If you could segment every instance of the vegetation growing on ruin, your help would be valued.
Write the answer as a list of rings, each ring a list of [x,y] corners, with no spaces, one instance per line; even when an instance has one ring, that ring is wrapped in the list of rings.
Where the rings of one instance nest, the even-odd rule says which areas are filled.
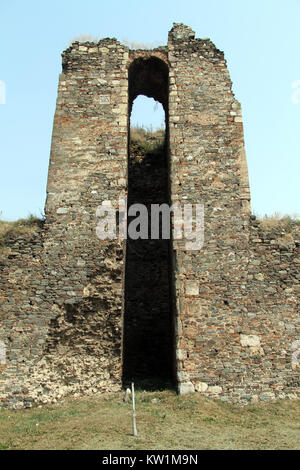
[[[34,215],[30,214],[27,218],[22,218],[15,221],[6,221],[0,220],[0,253],[4,250],[15,240],[20,237],[28,237],[32,235],[37,229],[42,227],[44,221],[43,217],[40,218]]]
[[[82,43],[88,42],[89,43],[93,43],[97,44],[98,43],[100,39],[93,36],[89,34],[78,34],[80,35],[76,36],[70,40],[69,44],[69,48],[73,43],[77,42]]]
[[[272,215],[266,215],[263,217],[258,217],[257,219],[259,222],[262,229],[266,230],[279,229],[283,229],[290,232],[295,226],[300,225],[300,219],[298,215],[282,215],[278,212],[276,212]]]
[[[165,130],[162,128],[155,130],[150,127],[146,128],[141,126],[136,126],[130,128],[130,156],[132,163],[141,163],[144,157],[147,153],[154,152],[161,152],[163,148],[165,140]]]

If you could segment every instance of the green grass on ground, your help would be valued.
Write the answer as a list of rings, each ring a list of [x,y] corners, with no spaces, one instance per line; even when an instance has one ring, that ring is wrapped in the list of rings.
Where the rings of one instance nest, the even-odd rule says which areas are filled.
[[[23,411],[0,410],[0,449],[53,449],[136,450],[141,449],[158,450],[247,449],[300,449],[300,402],[292,401],[282,401],[249,405],[243,408],[208,399],[200,395],[179,396],[170,391],[158,392],[145,392],[141,391],[136,393],[137,425],[138,435],[135,439],[132,435],[131,418],[131,403],[123,403],[123,394],[100,395],[89,398],[74,399],[69,398],[64,401],[54,405],[35,407]]]

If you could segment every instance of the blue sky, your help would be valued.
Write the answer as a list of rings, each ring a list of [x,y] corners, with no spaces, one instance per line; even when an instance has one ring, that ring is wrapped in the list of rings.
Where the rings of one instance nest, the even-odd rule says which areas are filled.
[[[300,214],[300,144],[299,135],[300,113],[300,59],[299,55],[300,33],[300,0],[213,0],[209,2],[201,0],[153,0],[95,1],[62,0],[42,1],[0,0],[0,209],[3,219],[12,220],[26,216],[30,213],[40,214],[44,207],[53,118],[55,109],[58,78],[61,68],[61,53],[74,37],[85,34],[100,38],[111,37],[123,40],[162,45],[167,44],[167,35],[174,22],[182,22],[192,27],[199,38],[211,38],[217,47],[225,52],[235,95],[242,105],[246,148],[249,172],[253,212],[258,215],[278,213]],[[163,115],[158,108],[155,112],[151,102],[146,106],[140,98],[140,104],[134,107],[133,121],[147,125],[159,125]],[[5,104],[3,104],[3,87],[5,83]],[[152,114],[151,122],[146,118]]]

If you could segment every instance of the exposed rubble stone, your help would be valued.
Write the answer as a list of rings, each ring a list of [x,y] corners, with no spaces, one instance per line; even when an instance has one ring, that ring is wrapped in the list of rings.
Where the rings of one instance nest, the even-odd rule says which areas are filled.
[[[123,332],[132,331],[124,307],[125,302],[126,243],[121,240],[99,240],[96,235],[97,218],[95,209],[104,201],[110,201],[117,209],[120,196],[128,193],[128,136],[129,118],[133,99],[141,92],[162,102],[166,115],[166,166],[160,170],[168,185],[165,196],[170,203],[204,203],[205,225],[204,247],[198,251],[187,251],[184,240],[170,240],[167,247],[160,243],[154,265],[170,271],[162,279],[160,299],[169,300],[169,305],[152,315],[153,321],[138,324],[147,333],[148,355],[156,360],[164,346],[164,334],[168,345],[162,355],[172,366],[178,391],[184,393],[196,391],[231,402],[244,403],[281,398],[299,399],[299,368],[292,364],[292,344],[300,338],[299,296],[300,292],[300,243],[299,224],[266,228],[251,215],[249,186],[244,143],[241,107],[234,95],[224,56],[209,39],[197,39],[190,27],[175,23],[169,34],[168,45],[151,50],[130,50],[115,39],[106,38],[97,43],[73,43],[63,54],[54,122],[47,189],[46,223],[29,238],[21,237],[11,242],[7,253],[1,257],[0,302],[0,341],[5,344],[6,364],[1,364],[0,400],[3,405],[18,409],[36,402],[49,403],[69,394],[76,396],[121,389],[123,368],[130,354]],[[157,296],[158,282],[154,283],[150,293],[145,280],[143,288],[148,296]],[[160,338],[155,352],[157,325],[159,321]],[[130,292],[126,302],[136,302]],[[141,307],[141,315],[148,310]]]

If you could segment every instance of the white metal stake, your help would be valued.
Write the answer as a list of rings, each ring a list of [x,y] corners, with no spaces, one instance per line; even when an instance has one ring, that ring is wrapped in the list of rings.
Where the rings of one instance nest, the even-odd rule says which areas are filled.
[[[137,436],[136,420],[135,405],[135,398],[134,387],[134,383],[132,383],[132,411],[133,409],[132,416],[133,434],[133,436]]]

